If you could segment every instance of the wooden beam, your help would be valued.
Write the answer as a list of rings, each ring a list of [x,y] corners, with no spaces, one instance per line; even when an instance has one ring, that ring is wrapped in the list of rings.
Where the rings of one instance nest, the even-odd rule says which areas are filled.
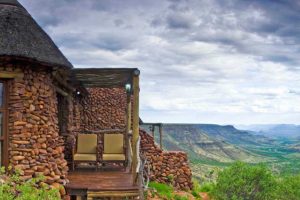
[[[56,86],[56,92],[65,97],[69,96],[69,94],[62,89]]]
[[[112,129],[98,130],[91,130],[85,129],[84,133],[85,132],[92,133],[98,134],[97,133],[101,134],[102,133],[109,133],[107,134],[112,133],[116,133],[116,132],[120,133],[124,133],[125,129]]]
[[[138,190],[134,191],[129,191],[123,190],[125,191],[88,191],[87,194],[87,200],[92,200],[94,198],[105,197],[116,198],[118,199],[122,197],[137,197],[139,196],[139,192]]]
[[[55,80],[64,87],[72,92],[76,90],[70,85],[65,81],[67,80],[64,80],[64,78],[60,76],[58,71],[54,71],[53,73],[52,71],[52,75]]]
[[[160,142],[160,148],[163,149],[162,136],[162,125],[159,126]]]
[[[5,78],[3,79],[8,78],[8,79],[11,78],[9,79],[14,78],[20,78],[24,76],[24,74],[20,72],[14,72],[0,71],[0,78]]]
[[[133,152],[132,167],[133,180],[136,180],[137,175],[136,171],[137,165],[137,154],[138,156],[137,149],[137,143],[139,136],[139,90],[140,92],[139,83],[139,74],[135,74],[133,78],[133,129],[132,148]]]
[[[155,125],[151,125],[151,129],[153,138],[155,137]]]
[[[159,126],[163,124],[161,123],[152,123],[144,122],[140,124],[143,125],[150,125]]]

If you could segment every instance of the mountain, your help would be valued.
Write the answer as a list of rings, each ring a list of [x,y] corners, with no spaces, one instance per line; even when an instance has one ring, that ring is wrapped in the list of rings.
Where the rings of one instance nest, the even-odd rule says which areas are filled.
[[[300,152],[300,142],[299,142],[289,145],[289,149],[294,150],[298,152]]]
[[[271,125],[251,125],[247,126],[239,125],[238,127],[244,129],[242,130],[247,130],[256,132],[257,134],[266,136],[271,137],[275,137],[280,138],[278,137],[287,138],[299,138],[300,136],[300,127],[299,125],[289,124],[281,124],[273,125],[275,124]]]
[[[235,161],[236,160],[240,160],[253,163],[255,162],[264,160],[264,158],[245,149],[241,146],[235,145],[236,144],[255,144],[260,140],[255,138],[255,136],[243,131],[239,131],[232,126],[227,126],[195,124],[164,124],[163,127],[164,138],[163,142],[165,147],[170,150],[183,150],[189,153],[191,159],[196,160],[208,160],[226,163]]]
[[[196,125],[198,128],[206,133],[210,136],[216,138],[220,140],[223,140],[232,144],[239,145],[239,146],[248,145],[254,145],[269,144],[273,142],[273,140],[267,137],[263,136],[264,135],[260,136],[255,135],[248,131],[242,131],[235,128],[234,126],[230,125],[220,126],[222,125],[204,124],[200,124]]]

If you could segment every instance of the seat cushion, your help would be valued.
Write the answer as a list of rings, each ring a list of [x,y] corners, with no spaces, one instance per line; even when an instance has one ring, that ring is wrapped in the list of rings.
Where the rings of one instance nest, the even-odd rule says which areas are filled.
[[[104,154],[123,154],[124,140],[124,135],[122,134],[104,134]]]
[[[74,155],[74,160],[77,161],[96,161],[96,154],[82,154],[78,153]]]
[[[95,134],[78,134],[77,141],[77,153],[82,154],[95,154],[97,150],[97,135]]]
[[[106,161],[125,161],[125,155],[123,154],[103,154],[103,160]]]

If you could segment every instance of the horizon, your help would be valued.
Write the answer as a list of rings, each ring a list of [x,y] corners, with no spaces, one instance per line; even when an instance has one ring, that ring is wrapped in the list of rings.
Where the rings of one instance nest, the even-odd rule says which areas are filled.
[[[300,43],[299,36],[300,6],[300,1],[265,1],[255,0],[251,1],[235,0],[226,1],[218,0],[180,0],[146,1],[130,0],[122,1],[72,0],[18,0],[49,35],[72,64],[76,67],[97,67],[101,68],[112,67],[138,67],[141,71],[141,85],[140,116],[145,121],[188,123],[242,124],[300,124],[300,103]]]
[[[155,122],[157,121],[153,122],[145,121],[145,123],[152,123],[157,124],[155,123],[170,124],[176,124],[197,125],[212,125],[229,126],[234,126],[236,129],[236,126],[270,126],[285,125],[300,126],[300,124],[289,124],[283,123],[267,124],[226,124],[210,123],[201,123],[203,122],[195,123],[190,123],[174,122],[165,122],[167,123],[161,122]]]

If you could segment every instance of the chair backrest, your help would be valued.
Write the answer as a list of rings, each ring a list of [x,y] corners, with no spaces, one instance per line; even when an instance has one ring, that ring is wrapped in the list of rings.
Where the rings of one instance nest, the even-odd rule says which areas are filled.
[[[123,154],[124,152],[124,135],[122,134],[104,134],[104,153],[107,154]]]
[[[97,135],[95,134],[78,134],[77,139],[77,153],[88,154],[95,154],[97,151]]]

